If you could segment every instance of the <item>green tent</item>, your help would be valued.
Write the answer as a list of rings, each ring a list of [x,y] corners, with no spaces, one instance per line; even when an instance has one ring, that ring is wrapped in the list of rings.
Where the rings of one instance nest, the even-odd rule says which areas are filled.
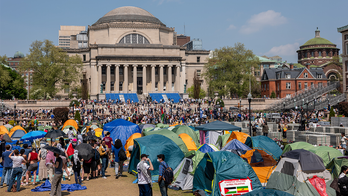
[[[323,162],[326,167],[334,158],[342,156],[342,153],[338,150],[334,148],[326,146],[316,146],[318,147],[314,147],[308,150],[309,151],[314,153],[323,159]]]
[[[193,191],[202,190],[208,193],[211,193],[211,196],[220,196],[221,194],[219,184],[219,182],[223,180],[234,179],[245,179],[250,178],[252,185],[253,190],[256,190],[262,188],[262,186],[257,176],[252,167],[241,158],[237,155],[231,152],[225,151],[218,151],[214,152],[205,153],[203,158],[200,162],[197,167],[194,175],[193,186]]]
[[[179,125],[175,127],[172,131],[178,135],[182,133],[186,133],[187,134],[192,138],[195,143],[197,147],[200,146],[199,140],[195,132],[189,127],[185,125]]]
[[[161,130],[147,132],[147,135],[151,135],[156,134],[162,135],[167,137],[177,144],[184,154],[188,152],[188,150],[185,143],[183,141],[177,134],[167,129],[159,129]],[[157,146],[160,147],[162,146]]]
[[[228,134],[221,135],[219,136],[217,141],[215,145],[216,146],[220,149],[222,149],[226,144],[226,143],[228,140],[231,134],[232,133],[228,133]]]
[[[296,143],[288,144],[286,145],[282,153],[283,154],[289,151],[295,150],[297,149],[301,149],[308,150],[314,147],[314,146],[308,143],[304,142],[294,142]]]
[[[169,127],[169,125],[160,123],[159,123],[155,126],[159,128],[164,128]]]
[[[53,129],[52,128],[51,126],[38,126],[37,130],[38,128],[38,130],[42,130],[42,131],[46,129],[49,130]]]
[[[343,157],[338,157],[333,159],[326,167],[326,169],[328,169],[331,173],[333,178],[338,178],[339,175],[341,170],[341,167],[345,165],[346,166],[348,166],[348,157],[346,156],[341,156]],[[347,176],[348,178],[348,175]]]
[[[191,174],[194,174],[197,167],[200,162],[203,158],[205,154],[206,153],[202,153],[202,152],[198,150],[194,152],[196,153],[195,154],[192,158],[192,166],[193,170],[192,170]]]
[[[166,163],[172,168],[175,169],[179,164],[184,157],[184,153],[181,150],[176,143],[175,143],[170,139],[162,135],[156,134],[135,139],[134,140],[134,148],[132,152],[131,157],[129,164],[128,172],[133,172],[131,173],[137,174],[137,165],[141,158],[141,154],[147,154],[153,165],[154,169],[155,170],[151,171],[153,181],[154,180],[158,180],[159,164],[156,160],[157,160],[157,155],[164,154]]]

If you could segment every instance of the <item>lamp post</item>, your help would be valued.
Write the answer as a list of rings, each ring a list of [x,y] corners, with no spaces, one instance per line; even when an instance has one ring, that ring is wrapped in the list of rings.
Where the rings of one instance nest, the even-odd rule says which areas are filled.
[[[94,101],[92,105],[93,105],[93,116],[92,120],[94,120],[95,110],[94,108],[96,107],[94,107],[95,105]]]
[[[239,112],[241,115],[241,97],[240,99]]]
[[[296,99],[294,99],[294,109],[296,112]]]
[[[247,97],[248,98],[249,106],[249,131],[250,137],[252,135],[251,122],[251,102],[252,96],[250,92]]]
[[[14,118],[15,126],[17,124],[16,121],[16,103],[14,103]]]

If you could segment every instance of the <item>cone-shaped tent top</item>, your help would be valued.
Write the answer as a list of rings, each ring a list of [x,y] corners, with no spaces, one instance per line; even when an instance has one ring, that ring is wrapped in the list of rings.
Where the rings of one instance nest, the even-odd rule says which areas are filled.
[[[195,142],[196,146],[199,146],[199,139],[197,135],[194,131],[194,130],[189,127],[190,126],[183,125],[179,125],[175,127],[172,131],[177,134],[180,135],[181,133],[185,133],[189,135],[193,140]]]
[[[277,161],[279,159],[282,153],[282,151],[278,144],[273,140],[268,137],[264,136],[254,136],[256,137],[252,137],[252,145],[254,149],[258,149],[263,150],[274,157]]]
[[[237,139],[238,140],[244,144],[250,147],[252,147],[252,142],[251,137],[247,134],[246,133],[233,131],[227,141],[227,143],[233,140],[233,139]]]
[[[231,124],[225,122],[219,121],[215,121],[207,124],[204,124],[200,126],[195,127],[196,130],[211,131],[217,130],[215,131],[224,130],[234,131],[239,130],[240,132],[241,128]]]
[[[104,125],[103,130],[106,131],[110,132],[110,136],[115,142],[115,139],[120,139],[122,143],[122,145],[125,145],[127,140],[132,134],[137,133],[141,133],[141,131],[138,125],[128,121],[122,119],[118,119]]]
[[[241,152],[244,153],[249,150],[253,150],[252,149],[238,140],[237,139],[233,139],[233,140],[227,143],[221,150],[221,151],[236,150]]]
[[[185,133],[181,133],[180,135],[179,133],[179,136],[183,141],[188,149],[188,151],[192,151],[193,149],[193,151],[197,150],[197,147],[194,141],[189,135]]]
[[[70,125],[73,126],[77,131],[78,129],[78,125],[76,121],[72,119],[70,119],[66,121],[65,122],[63,126],[63,130],[66,126]]]
[[[149,155],[148,159],[149,158],[153,164],[154,170],[151,172],[153,180],[158,180],[159,164],[157,161],[157,155],[161,154],[165,154],[165,161],[171,168],[175,169],[179,164],[184,157],[184,154],[177,144],[170,139],[162,135],[156,134],[151,135],[135,139],[134,142],[134,148],[132,152],[128,171],[133,173],[137,173],[137,165],[141,158],[141,154],[145,154]]]
[[[18,125],[17,125],[12,128],[11,129],[9,134],[10,138],[11,136],[15,131],[21,129],[19,130],[23,130],[26,134],[27,133],[25,129],[22,127]]]
[[[23,137],[26,133],[26,132],[20,129],[17,130],[11,133],[11,135],[8,135],[13,139],[19,139]]]
[[[0,135],[7,134],[9,134],[9,132],[5,126],[0,126]]]

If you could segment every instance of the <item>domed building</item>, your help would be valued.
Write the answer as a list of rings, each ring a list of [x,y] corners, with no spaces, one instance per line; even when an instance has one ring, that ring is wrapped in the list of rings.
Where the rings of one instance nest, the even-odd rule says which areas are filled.
[[[187,88],[193,84],[193,78],[194,74],[200,75],[207,60],[209,54],[209,50],[203,50],[201,45],[198,47],[188,47],[177,44],[177,35],[174,28],[168,27],[157,18],[147,11],[137,7],[126,6],[112,10],[99,19],[95,23],[88,27],[87,33],[88,39],[88,48],[74,48],[66,49],[69,55],[79,55],[83,60],[84,66],[83,73],[88,82],[88,90],[91,99],[103,99],[116,98],[122,99],[125,95],[133,93],[141,96],[153,93],[162,93],[161,98],[166,99],[165,93],[175,93],[185,94]],[[207,88],[203,80],[201,82],[203,88]]]

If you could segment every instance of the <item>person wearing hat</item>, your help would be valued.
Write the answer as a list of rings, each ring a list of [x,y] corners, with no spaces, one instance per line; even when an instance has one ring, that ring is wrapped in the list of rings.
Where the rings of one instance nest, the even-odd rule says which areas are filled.
[[[152,182],[151,175],[150,171],[153,171],[154,169],[151,160],[147,157],[150,155],[142,154],[141,157],[141,159],[137,166],[138,175],[138,179],[139,195],[142,196],[152,196]]]
[[[47,150],[44,148],[43,147],[47,146],[46,145],[42,143],[41,145],[40,143],[40,148],[38,156],[39,164],[39,180],[42,181],[47,179],[48,178],[48,174],[46,164]]]

